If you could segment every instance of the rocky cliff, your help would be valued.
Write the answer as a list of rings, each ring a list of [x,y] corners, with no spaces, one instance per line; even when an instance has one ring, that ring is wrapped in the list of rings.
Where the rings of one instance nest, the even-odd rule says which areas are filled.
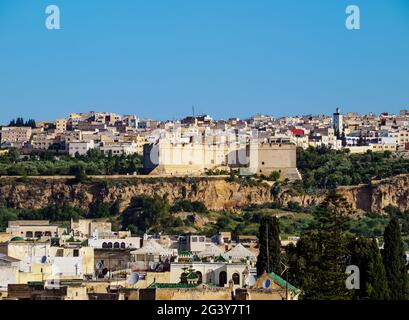
[[[271,189],[268,185],[247,186],[239,183],[231,183],[222,178],[139,178],[135,177],[123,178],[93,179],[93,183],[75,183],[70,179],[60,178],[28,178],[23,181],[11,178],[1,178],[0,183],[0,204],[9,207],[25,209],[38,209],[55,204],[68,203],[74,206],[88,209],[92,203],[99,201],[110,203],[119,202],[120,212],[125,210],[135,198],[142,195],[151,196],[155,194],[162,196],[166,195],[171,204],[182,199],[187,199],[193,201],[202,201],[210,210],[235,209],[247,206],[251,204],[262,204],[272,200]]]
[[[110,203],[117,201],[121,212],[131,205],[133,200],[138,196],[145,195],[151,196],[155,194],[168,197],[170,203],[183,199],[194,201],[202,201],[210,210],[237,209],[254,204],[260,204],[275,201],[285,205],[290,201],[297,201],[303,206],[321,202],[325,194],[305,195],[300,195],[288,188],[275,195],[267,184],[244,184],[237,182],[228,182],[223,178],[166,178],[112,177],[108,179],[100,179],[94,178],[93,182],[83,183],[76,183],[71,179],[59,177],[50,177],[48,178],[30,178],[26,179],[6,178],[0,178],[0,205],[16,208],[29,209],[39,209],[50,205],[67,203],[87,210],[93,202],[99,201]],[[344,195],[360,215],[365,212],[381,212],[388,204],[398,207],[402,210],[409,210],[409,175],[401,175],[386,180],[374,182],[370,185],[339,188],[339,192]]]
[[[383,209],[389,205],[397,207],[402,211],[409,210],[409,175],[399,175],[391,178],[378,181],[374,181],[368,185],[364,185],[345,187],[339,187],[337,192],[343,195],[356,211],[357,215],[362,215],[369,212],[379,213],[383,212]],[[297,195],[290,189],[282,191],[276,198],[276,201],[285,204],[291,201],[297,201],[304,207],[308,206],[312,204],[317,204],[321,202],[325,196],[323,193],[314,195]]]

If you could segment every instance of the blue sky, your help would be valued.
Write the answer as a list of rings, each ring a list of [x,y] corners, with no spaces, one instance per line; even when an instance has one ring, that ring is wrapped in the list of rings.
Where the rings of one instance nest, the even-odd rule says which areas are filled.
[[[90,111],[111,111],[161,119],[175,119],[190,114],[193,104],[197,113],[207,113],[217,118],[244,117],[257,113],[279,115],[290,114],[330,114],[338,104],[344,111],[373,112],[398,112],[400,108],[409,107],[409,0],[276,0],[73,0],[0,0],[0,122],[4,123],[17,116],[32,117],[38,120],[50,120],[73,112]],[[345,27],[345,7],[351,4],[359,5],[361,10],[361,31],[348,31]],[[45,28],[45,7],[51,4],[60,6],[62,30],[50,31]]]

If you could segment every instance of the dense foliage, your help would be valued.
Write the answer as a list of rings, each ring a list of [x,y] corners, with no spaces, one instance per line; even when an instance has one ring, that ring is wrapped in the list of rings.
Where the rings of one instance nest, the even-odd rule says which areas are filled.
[[[377,153],[369,151],[364,154],[350,154],[348,149],[342,150],[334,150],[323,147],[318,148],[310,148],[306,150],[299,148],[297,150],[297,166],[301,173],[303,178],[302,184],[305,190],[310,191],[316,189],[330,189],[342,185],[357,185],[363,183],[369,183],[374,179],[380,179],[400,174],[409,173],[409,159],[406,159],[393,157],[391,151],[386,151],[382,153]]]
[[[408,298],[408,271],[405,264],[404,249],[398,218],[393,216],[384,232],[384,249],[380,252],[378,241],[358,236],[352,236],[347,232],[348,224],[346,217],[352,213],[351,208],[345,199],[332,192],[327,198],[314,212],[315,217],[314,222],[310,224],[310,230],[302,235],[296,246],[290,245],[287,250],[287,259],[290,266],[290,282],[302,289],[304,298],[313,300],[352,299],[389,300],[399,300]],[[359,289],[353,290],[347,290],[345,281],[347,277],[345,273],[347,265],[354,265],[359,267]]]
[[[390,293],[384,265],[382,259],[381,254],[379,250],[377,241],[361,237],[355,238],[356,237],[350,239],[349,248],[351,258],[349,262],[352,265],[358,266],[360,271],[359,275],[360,277],[360,288],[354,291],[354,299],[361,300],[388,300],[390,297]]]
[[[344,233],[347,217],[352,211],[346,200],[335,193],[331,193],[315,211],[316,220],[312,227],[311,231],[302,236],[296,247],[290,247],[289,252],[289,259],[291,278],[303,291],[304,298],[312,300],[342,300],[351,298],[351,291],[346,289],[345,282],[347,277],[345,273],[348,258],[347,239]]]
[[[178,202],[172,208],[166,198],[156,195],[152,197],[140,197],[136,198],[130,207],[123,214],[121,218],[121,222],[123,229],[127,229],[136,234],[142,234],[146,232],[171,232],[176,230],[181,227],[188,227],[192,225],[194,221],[187,219],[183,220],[173,213],[180,211],[176,209],[189,207],[190,208],[197,208],[197,210],[207,212],[206,208],[202,203],[196,202],[188,203],[188,201]]]
[[[186,212],[203,213],[207,213],[208,211],[206,207],[202,202],[198,201],[180,200],[173,205],[171,209],[171,212]]]
[[[17,117],[19,118],[13,119],[11,120],[9,124],[10,127],[27,127],[36,128],[36,123],[34,119],[30,119],[26,121],[21,117]]]
[[[384,238],[384,249],[382,250],[382,254],[389,286],[391,299],[396,300],[404,300],[409,298],[409,292],[408,271],[406,267],[406,259],[404,253],[404,246],[401,238],[401,234],[399,222],[397,218],[393,218],[385,229]]]
[[[114,156],[111,154],[106,155],[96,150],[90,150],[87,155],[81,156],[70,157],[66,155],[55,155],[50,152],[38,152],[40,153],[21,157],[19,151],[15,149],[11,149],[7,155],[0,156],[0,176],[39,176],[62,175],[75,175],[79,172],[83,172],[87,175],[122,175],[140,173],[142,168],[142,158],[138,155],[128,155]]]

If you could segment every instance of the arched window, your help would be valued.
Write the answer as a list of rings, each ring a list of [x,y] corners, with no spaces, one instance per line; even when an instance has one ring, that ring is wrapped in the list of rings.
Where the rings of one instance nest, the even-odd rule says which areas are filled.
[[[121,248],[124,248],[122,249],[126,248],[126,245],[123,241],[121,244]]]
[[[107,248],[108,246],[106,242],[103,242],[102,244],[102,248]]]
[[[51,237],[52,235],[50,231],[45,231],[45,236],[47,237]]]
[[[34,237],[36,238],[40,238],[44,235],[43,234],[41,231],[36,231],[34,234]]]
[[[227,273],[225,271],[221,271],[219,274],[219,285],[220,287],[224,287],[227,283]]]
[[[108,248],[112,248],[113,247],[112,242],[109,242],[108,244]]]
[[[234,273],[232,276],[233,284],[236,285],[240,285],[240,275],[238,273]]]
[[[114,243],[114,248],[118,249],[119,247],[120,249],[120,244],[117,242]]]
[[[33,232],[31,231],[27,231],[26,234],[26,238],[32,238],[33,236]]]

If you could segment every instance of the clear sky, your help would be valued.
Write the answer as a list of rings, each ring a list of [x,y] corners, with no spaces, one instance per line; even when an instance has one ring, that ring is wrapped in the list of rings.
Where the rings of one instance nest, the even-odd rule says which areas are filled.
[[[207,113],[216,118],[244,117],[257,113],[283,115],[331,113],[338,104],[344,111],[371,112],[398,112],[400,108],[409,107],[409,0],[123,0],[0,0],[0,122],[5,123],[17,116],[32,117],[38,120],[49,120],[65,116],[70,112],[109,111],[159,119],[174,119],[190,114],[193,104],[197,113]],[[348,31],[345,27],[345,8],[352,3],[361,8],[361,31]],[[61,11],[61,30],[47,30],[45,26],[45,7],[51,4],[58,5]]]

